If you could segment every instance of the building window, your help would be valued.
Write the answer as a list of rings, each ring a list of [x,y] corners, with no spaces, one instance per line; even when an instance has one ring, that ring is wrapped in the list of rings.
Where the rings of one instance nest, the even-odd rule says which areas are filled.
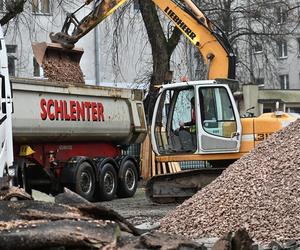
[[[133,7],[134,5],[134,10],[137,10],[135,11],[139,10],[139,0],[134,0],[133,3],[134,3]]]
[[[279,58],[286,58],[287,56],[287,41],[281,41],[279,42],[278,43],[278,54]]]
[[[255,83],[255,84],[260,85],[264,85],[264,78],[256,78],[254,79]]]
[[[277,22],[278,24],[282,24],[286,22],[287,18],[287,9],[285,7],[281,6],[279,7],[277,7],[276,10]]]
[[[239,55],[239,53],[238,46],[235,46],[234,44],[233,48],[234,54],[236,58],[236,61]]]
[[[298,37],[297,40],[297,50],[298,52],[297,51],[299,57],[300,55],[300,37]]]
[[[236,16],[235,18],[232,14],[229,18],[227,23],[223,28],[224,31],[229,32],[235,31],[237,29],[236,18]]]
[[[8,54],[12,54],[10,53],[15,54],[17,49],[17,45],[6,45],[6,49]]]
[[[5,4],[5,0],[0,0],[0,12],[5,12],[6,11]]]
[[[271,108],[267,108],[263,107],[263,113],[269,113],[273,112],[273,109]]]
[[[9,75],[11,76],[15,76],[15,63],[16,57],[11,55],[8,55],[8,65]]]
[[[253,50],[255,54],[262,53],[263,49],[262,48],[262,44],[257,43],[253,46]]]
[[[279,77],[280,85],[281,89],[289,89],[289,75],[285,74],[287,75],[280,75]]]
[[[50,0],[33,0],[32,3],[32,12],[38,14],[50,14]]]
[[[6,45],[8,60],[8,65],[9,75],[11,76],[15,76],[16,70],[15,62],[17,58],[16,57],[17,46],[15,45]]]
[[[38,77],[42,76],[41,72],[41,68],[39,64],[38,64],[36,59],[34,57],[33,60],[33,75],[34,77]]]
[[[289,107],[288,110],[288,112],[293,113],[295,113],[300,114],[300,107]]]

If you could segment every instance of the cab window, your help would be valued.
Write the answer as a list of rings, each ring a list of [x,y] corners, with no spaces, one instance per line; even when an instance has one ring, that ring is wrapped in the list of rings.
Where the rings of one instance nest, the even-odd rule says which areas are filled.
[[[223,87],[203,87],[199,89],[200,111],[202,126],[203,130],[208,133],[213,135],[222,137],[231,138],[233,134],[237,131],[237,126],[231,101],[226,89]]]

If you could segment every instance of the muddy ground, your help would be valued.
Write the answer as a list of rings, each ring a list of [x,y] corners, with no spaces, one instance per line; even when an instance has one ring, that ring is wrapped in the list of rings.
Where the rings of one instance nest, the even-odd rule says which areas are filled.
[[[171,210],[175,209],[176,205],[157,205],[152,203],[146,199],[145,194],[144,188],[140,187],[137,191],[134,197],[130,198],[120,199],[115,199],[111,201],[105,202],[100,203],[105,206],[113,209],[119,213],[128,220],[135,225],[139,225],[145,223],[151,224],[151,225],[155,224]],[[40,192],[34,191],[33,196],[35,200],[50,201],[54,201],[54,197],[49,196]]]
[[[101,203],[106,206],[113,209],[119,213],[135,225],[139,225],[147,222],[151,224],[158,222],[160,218],[164,217],[168,211],[175,209],[176,205],[160,205],[154,204],[147,200],[145,196],[144,188],[138,188],[136,193],[134,197],[130,198],[122,199],[116,199],[112,201],[106,202]]]

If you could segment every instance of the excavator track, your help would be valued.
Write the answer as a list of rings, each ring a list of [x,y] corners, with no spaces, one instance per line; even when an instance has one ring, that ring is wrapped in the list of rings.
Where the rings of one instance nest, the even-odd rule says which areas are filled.
[[[158,175],[151,178],[146,184],[146,190],[145,188],[146,198],[151,202],[159,204],[182,203],[186,199],[192,196],[199,190],[207,185],[217,178],[222,173],[225,168],[202,168],[204,169],[189,170],[171,174]]]

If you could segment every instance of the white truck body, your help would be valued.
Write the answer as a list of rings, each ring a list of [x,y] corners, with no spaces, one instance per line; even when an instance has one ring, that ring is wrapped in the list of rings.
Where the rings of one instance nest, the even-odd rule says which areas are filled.
[[[0,27],[0,85],[1,83],[0,90],[1,92],[0,96],[1,100],[0,113],[0,179],[4,175],[6,168],[8,171],[13,164],[13,155],[12,132],[12,101],[11,88],[9,78],[7,55],[3,32],[1,26]]]
[[[65,142],[73,142],[77,141],[84,142],[96,141],[109,142],[116,144],[125,145],[142,142],[145,136],[147,130],[142,100],[142,94],[141,90],[122,89],[103,87],[87,86],[79,86],[35,80],[25,79],[12,79],[12,84],[14,97],[13,135],[15,143],[35,143],[46,142],[50,143]]]

